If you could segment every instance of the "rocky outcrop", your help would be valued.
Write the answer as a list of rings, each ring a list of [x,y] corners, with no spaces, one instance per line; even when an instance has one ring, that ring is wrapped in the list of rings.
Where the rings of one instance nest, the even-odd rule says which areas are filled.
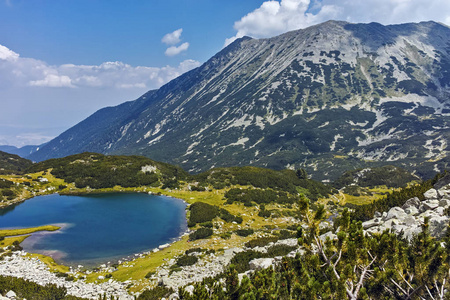
[[[115,299],[124,300],[130,300],[135,298],[126,291],[126,284],[128,283],[118,282],[111,279],[106,282],[98,284],[87,283],[83,280],[79,279],[76,281],[67,281],[61,277],[57,277],[55,273],[51,272],[47,266],[37,258],[33,258],[27,257],[25,252],[21,251],[16,251],[10,256],[6,256],[0,263],[0,275],[17,277],[37,283],[41,285],[51,284],[55,284],[60,287],[65,287],[69,295],[90,299],[98,299],[100,295],[106,295],[108,299],[113,295]],[[7,293],[7,298],[10,298]]]
[[[446,212],[450,205],[450,184],[446,185],[438,185],[439,189],[433,188],[424,193],[425,200],[421,201],[416,197],[407,200],[402,207],[393,207],[388,212],[380,213],[375,213],[374,218],[363,223],[364,230],[369,233],[380,233],[387,230],[403,236],[410,240],[416,235],[421,232],[425,218],[429,218],[429,227],[431,236],[442,237],[445,233],[450,219]]]

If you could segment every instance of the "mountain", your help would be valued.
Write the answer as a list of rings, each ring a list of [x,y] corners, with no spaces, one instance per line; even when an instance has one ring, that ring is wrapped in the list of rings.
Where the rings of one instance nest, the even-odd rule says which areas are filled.
[[[20,157],[20,156],[0,151],[0,174],[14,174],[21,173],[31,166],[32,162],[29,160]]]
[[[25,158],[35,152],[38,151],[41,146],[35,145],[27,145],[19,148],[14,146],[6,145],[0,145],[0,151],[6,152],[11,154],[15,154]]]
[[[349,169],[373,167],[389,164],[403,167],[423,177],[429,177],[437,171],[446,168],[449,162],[447,141],[450,135],[450,27],[434,22],[427,22],[385,26],[375,23],[363,24],[329,21],[318,25],[266,39],[241,38],[222,50],[201,66],[180,76],[157,90],[149,91],[137,100],[102,109],[60,135],[29,157],[36,161],[88,151],[110,154],[137,154],[178,165],[191,172],[197,173],[218,166],[254,165],[276,169],[293,168],[304,168],[316,179],[333,180]]]

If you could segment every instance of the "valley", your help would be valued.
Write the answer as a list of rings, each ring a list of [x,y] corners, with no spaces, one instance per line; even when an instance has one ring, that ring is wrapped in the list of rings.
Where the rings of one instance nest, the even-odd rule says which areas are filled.
[[[92,268],[63,266],[56,263],[53,259],[40,255],[20,253],[20,245],[33,231],[46,230],[58,230],[58,227],[0,231],[5,238],[0,244],[7,249],[2,255],[7,264],[12,264],[18,273],[2,272],[15,276],[25,272],[24,268],[31,259],[39,270],[50,269],[44,273],[27,275],[27,279],[35,281],[39,278],[49,278],[50,282],[60,282],[60,286],[66,286],[72,295],[89,298],[96,293],[126,297],[127,293],[141,295],[145,289],[163,286],[174,291],[211,277],[220,276],[229,264],[235,264],[246,251],[268,251],[269,256],[252,254],[254,259],[265,259],[294,252],[304,253],[297,245],[299,225],[308,223],[309,218],[302,217],[302,202],[307,194],[311,213],[324,210],[320,228],[329,230],[335,221],[326,217],[339,215],[349,207],[365,207],[369,203],[377,203],[393,190],[418,183],[419,179],[404,170],[389,167],[371,170],[367,169],[345,173],[331,187],[309,179],[305,170],[295,172],[291,170],[277,171],[252,167],[219,168],[195,175],[190,175],[177,168],[141,157],[108,156],[92,153],[84,153],[77,155],[46,161],[32,165],[25,174],[17,175],[12,174],[0,176],[6,182],[14,182],[14,186],[8,187],[19,197],[8,200],[4,198],[1,204],[6,205],[6,210],[27,197],[57,193],[64,195],[89,195],[125,193],[140,193],[169,196],[183,200],[190,205],[186,212],[189,231],[173,243],[161,246]],[[125,186],[129,185],[128,177],[120,175],[125,174],[147,181],[147,185],[137,185],[122,188],[113,178],[122,179]],[[108,182],[102,179],[104,167],[113,172],[121,171],[117,177],[108,176]],[[75,292],[74,287],[84,289],[94,294]],[[53,276],[65,274],[62,281]],[[78,180],[81,170],[84,181]],[[91,181],[99,188],[91,188]],[[95,283],[95,288],[84,287]]]

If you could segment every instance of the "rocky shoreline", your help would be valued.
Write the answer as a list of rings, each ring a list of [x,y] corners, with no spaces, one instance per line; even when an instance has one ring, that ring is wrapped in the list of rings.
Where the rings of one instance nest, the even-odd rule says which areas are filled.
[[[14,251],[11,256],[7,256],[2,260],[0,262],[0,275],[17,277],[34,282],[41,285],[51,284],[55,284],[60,287],[65,287],[69,295],[90,299],[98,299],[99,295],[113,296],[117,299],[124,300],[130,300],[134,299],[134,296],[129,294],[126,289],[126,287],[130,282],[119,282],[111,279],[106,282],[96,284],[90,283],[86,283],[85,280],[80,278],[75,281],[68,281],[62,277],[57,277],[55,273],[51,272],[48,266],[37,258],[26,257],[27,253],[23,251]]]

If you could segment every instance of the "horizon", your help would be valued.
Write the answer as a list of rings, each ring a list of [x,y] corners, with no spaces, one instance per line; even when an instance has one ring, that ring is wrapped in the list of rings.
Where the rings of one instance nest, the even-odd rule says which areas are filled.
[[[446,25],[450,24],[450,3],[443,1],[409,1],[405,3],[387,0],[348,4],[344,1],[316,0],[246,1],[242,3],[236,0],[225,3],[216,3],[211,0],[202,0],[193,4],[188,1],[171,1],[148,3],[122,3],[118,1],[83,1],[59,3],[43,0],[36,4],[20,0],[7,0],[0,3],[0,23],[5,30],[0,33],[0,95],[3,107],[0,117],[0,144],[19,147],[27,145],[39,145],[49,141],[86,118],[99,109],[136,99],[149,90],[158,88],[182,74],[199,66],[234,40],[241,37],[266,38],[333,20],[355,23],[368,23],[375,22],[387,25],[426,21],[434,21]]]

